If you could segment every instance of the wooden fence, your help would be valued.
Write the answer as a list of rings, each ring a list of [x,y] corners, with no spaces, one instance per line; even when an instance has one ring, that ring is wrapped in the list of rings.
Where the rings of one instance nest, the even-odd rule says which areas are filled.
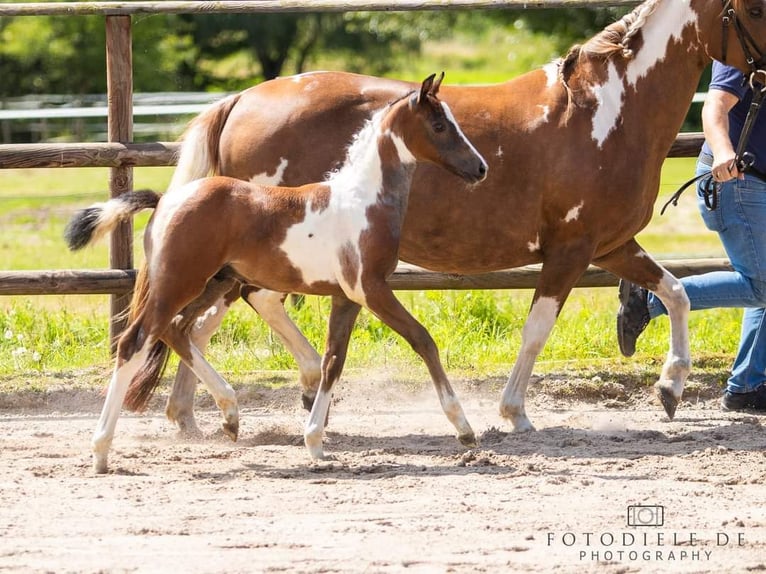
[[[175,165],[177,144],[157,143],[133,144],[133,106],[131,15],[157,13],[246,13],[440,10],[466,8],[480,9],[633,6],[639,2],[632,0],[442,0],[438,2],[424,0],[272,0],[228,1],[107,2],[9,3],[0,4],[0,17],[48,15],[66,16],[101,15],[105,17],[108,118],[108,143],[0,145],[0,169],[48,167],[108,167],[110,196],[115,197],[133,188],[133,167]],[[125,323],[115,318],[127,307],[135,275],[133,265],[132,224],[124,223],[111,236],[109,270],[0,271],[0,295],[77,294],[94,293],[111,294],[110,338],[115,341]],[[401,264],[390,280],[395,289],[406,290],[437,289],[485,289],[534,288],[539,272],[538,266],[467,276],[435,273]],[[726,259],[676,260],[663,262],[667,269],[679,277],[687,275],[729,268]],[[667,157],[691,157],[697,155],[702,139],[701,133],[680,134]],[[591,266],[577,287],[612,286],[617,284],[617,277]]]

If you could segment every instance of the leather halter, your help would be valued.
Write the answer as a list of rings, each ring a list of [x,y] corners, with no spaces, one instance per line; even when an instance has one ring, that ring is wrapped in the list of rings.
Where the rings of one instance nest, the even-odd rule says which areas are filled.
[[[752,73],[754,73],[766,66],[766,55],[760,49],[754,38],[744,26],[737,15],[732,5],[732,0],[723,0],[722,29],[722,63],[726,64],[729,29],[729,24],[733,25],[735,31],[739,42]],[[756,54],[758,58],[756,61]]]
[[[749,152],[745,151],[750,134],[761,107],[762,101],[766,92],[766,56],[759,48],[753,37],[742,24],[732,6],[732,0],[723,0],[722,25],[722,63],[726,64],[728,43],[729,25],[733,24],[739,42],[751,71],[748,80],[753,96],[735,154],[735,163],[739,172],[754,172],[753,166],[756,158]],[[713,179],[712,172],[705,172],[684,183],[671,197],[664,205],[660,212],[661,216],[670,204],[676,206],[681,194],[690,186],[698,181],[702,180],[700,185],[705,205],[708,210],[716,210],[718,203],[718,194],[721,184]],[[763,179],[763,175],[759,172],[754,174]],[[752,51],[759,56],[757,61]]]

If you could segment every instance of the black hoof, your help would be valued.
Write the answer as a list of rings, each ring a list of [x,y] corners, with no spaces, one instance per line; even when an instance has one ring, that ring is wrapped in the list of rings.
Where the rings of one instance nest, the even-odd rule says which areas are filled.
[[[662,405],[670,420],[673,420],[679,402],[669,390],[661,387],[657,387],[657,393]]]

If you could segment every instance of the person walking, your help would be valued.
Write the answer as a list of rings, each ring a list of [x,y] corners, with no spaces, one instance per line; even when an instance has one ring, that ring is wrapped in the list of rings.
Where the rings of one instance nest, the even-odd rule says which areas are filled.
[[[754,162],[744,170],[736,152],[753,96],[766,88],[736,69],[714,61],[708,93],[701,112],[705,140],[697,161],[696,174],[701,177],[709,172],[718,188],[716,196],[710,193],[713,182],[706,182],[704,178],[697,182],[697,203],[706,228],[717,232],[734,271],[719,271],[685,277],[681,280],[690,300],[692,310],[731,307],[744,307],[739,345],[721,402],[723,410],[753,410],[766,412],[766,248],[766,114],[757,115],[744,150]],[[619,289],[620,305],[617,316],[617,329],[620,352],[626,356],[634,355],[637,339],[652,319],[667,312],[661,301],[651,292],[627,281],[621,281]],[[761,83],[766,73],[759,72]]]

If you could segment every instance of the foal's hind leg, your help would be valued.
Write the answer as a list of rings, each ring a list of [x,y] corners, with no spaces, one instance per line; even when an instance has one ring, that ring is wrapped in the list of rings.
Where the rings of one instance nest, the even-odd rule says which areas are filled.
[[[358,304],[342,296],[334,296],[328,325],[328,332],[325,352],[322,362],[322,377],[317,394],[304,430],[304,439],[311,458],[315,460],[323,458],[323,451],[322,440],[332,395],[332,386],[340,377],[345,362],[350,336],[356,319],[361,308]]]
[[[120,340],[118,347],[116,364],[108,387],[107,394],[98,423],[92,438],[93,468],[96,473],[106,473],[108,468],[108,455],[113,438],[115,429],[128,388],[132,379],[144,363],[148,355],[148,350],[152,347],[152,342],[144,339],[139,349],[134,348],[138,341],[139,330],[136,324],[130,326]]]
[[[428,332],[403,306],[394,295],[386,282],[371,286],[366,284],[364,288],[367,308],[408,342],[416,353],[421,356],[428,368],[442,408],[448,419],[456,429],[459,442],[465,446],[472,448],[478,444],[474,433],[465,416],[461,405],[453,390],[441,363],[437,346]]]
[[[165,409],[166,417],[177,425],[179,435],[183,437],[200,437],[202,433],[196,422],[193,409],[195,392],[197,383],[197,377],[189,366],[182,361],[178,368]],[[221,298],[218,302],[199,318],[198,322],[189,333],[192,342],[200,351],[204,352],[212,336],[219,327],[228,307],[225,299]]]
[[[213,397],[224,418],[222,428],[225,434],[235,441],[237,440],[239,425],[238,403],[233,389],[215,370],[205,359],[202,353],[192,342],[189,336],[180,330],[175,325],[171,325],[162,336],[163,340],[178,354],[181,359],[205,385]]]

